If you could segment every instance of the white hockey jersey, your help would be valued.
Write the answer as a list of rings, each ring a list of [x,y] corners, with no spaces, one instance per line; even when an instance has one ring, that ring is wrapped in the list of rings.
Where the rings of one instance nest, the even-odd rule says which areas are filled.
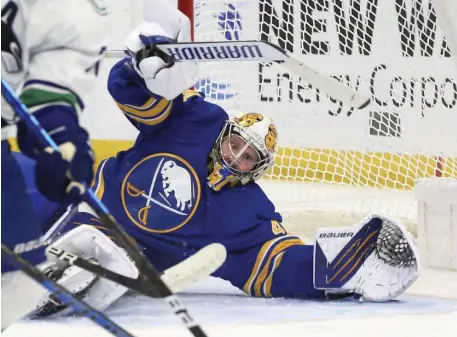
[[[101,0],[2,0],[1,41],[2,77],[19,93],[22,100],[32,112],[49,105],[72,105],[78,114],[84,109],[84,101],[93,88],[100,61],[103,57],[108,34],[107,23],[107,9]],[[17,116],[2,98],[2,140],[7,137],[6,126],[17,123]]]

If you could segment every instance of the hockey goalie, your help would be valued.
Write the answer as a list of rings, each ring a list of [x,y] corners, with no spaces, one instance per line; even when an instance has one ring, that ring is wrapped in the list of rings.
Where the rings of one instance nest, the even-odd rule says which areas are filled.
[[[278,142],[278,131],[272,119],[260,112],[246,112],[232,119],[220,106],[207,102],[202,94],[190,89],[198,79],[198,65],[191,63],[167,63],[157,55],[145,52],[154,44],[190,40],[189,20],[179,13],[163,15],[162,11],[154,11],[126,38],[126,49],[129,56],[121,60],[111,69],[107,85],[109,92],[127,121],[138,129],[139,135],[131,148],[101,162],[97,169],[92,187],[97,196],[103,201],[157,269],[164,271],[177,264],[212,242],[221,243],[227,250],[227,260],[211,275],[226,280],[249,295],[256,297],[281,297],[307,299],[320,299],[344,296],[362,297],[369,301],[389,301],[407,290],[419,275],[419,263],[415,242],[401,222],[379,214],[370,214],[351,227],[318,230],[313,245],[306,244],[298,237],[286,231],[282,218],[257,182],[273,164]],[[139,274],[127,254],[111,237],[110,232],[87,206],[82,205],[52,245],[91,260],[118,273],[134,278]],[[98,309],[106,308],[124,294],[128,289],[76,267],[50,261],[45,272],[57,282],[76,293],[89,304]],[[68,312],[69,308],[59,307],[48,293],[44,293],[34,313],[40,316]],[[107,118],[118,111],[107,111]]]

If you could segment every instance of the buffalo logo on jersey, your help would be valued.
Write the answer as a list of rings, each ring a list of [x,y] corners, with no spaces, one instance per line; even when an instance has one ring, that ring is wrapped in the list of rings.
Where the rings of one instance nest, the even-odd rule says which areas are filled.
[[[126,175],[122,184],[121,193],[122,204],[127,215],[134,224],[146,231],[158,233],[165,233],[177,230],[186,224],[193,216],[200,200],[201,190],[199,180],[195,171],[188,162],[178,156],[167,153],[157,153],[144,158],[133,167]]]
[[[242,127],[248,127],[253,125],[254,124],[263,120],[263,116],[259,113],[246,113],[239,117],[235,117],[234,119],[235,123]]]
[[[13,26],[15,20],[18,14],[18,5],[10,0],[2,9],[1,14],[2,18],[1,22],[2,38],[1,44],[2,58],[2,62],[7,72],[12,73],[18,72],[22,70],[22,49],[18,37],[14,31]]]

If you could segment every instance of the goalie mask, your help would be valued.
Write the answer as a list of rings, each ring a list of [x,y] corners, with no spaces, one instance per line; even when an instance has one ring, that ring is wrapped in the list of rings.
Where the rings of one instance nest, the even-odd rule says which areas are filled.
[[[210,188],[216,191],[220,191],[225,185],[234,186],[239,184],[243,185],[260,179],[265,173],[274,163],[274,154],[276,153],[278,136],[277,131],[272,119],[257,113],[245,113],[226,122],[221,131],[212,150],[211,154],[210,173],[208,177],[208,184]]]

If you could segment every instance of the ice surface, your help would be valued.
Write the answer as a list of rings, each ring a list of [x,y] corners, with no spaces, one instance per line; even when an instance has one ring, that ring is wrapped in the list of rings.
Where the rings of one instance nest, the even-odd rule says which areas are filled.
[[[319,337],[336,336],[340,337],[377,336],[426,336],[453,337],[457,335],[457,272],[430,271],[425,273],[406,294],[389,303],[362,303],[352,300],[332,302],[279,299],[261,299],[247,297],[228,283],[218,279],[210,278],[193,286],[180,296],[196,320],[200,322],[209,336],[244,336],[248,337],[259,336],[302,336]],[[108,316],[128,330],[136,336],[191,336],[162,300],[130,294],[107,311]],[[81,337],[102,336],[110,335],[85,318],[72,317],[38,321],[22,321],[14,324],[2,334],[6,337],[32,337],[77,336]]]
[[[249,298],[225,281],[214,279],[208,279],[192,287],[180,296],[193,316],[203,327],[210,337],[270,337],[295,336],[318,337],[417,337],[425,336],[442,337],[457,337],[457,272],[426,269],[405,295],[390,303],[380,304],[351,301],[331,302],[322,302],[298,300]],[[414,204],[410,192],[400,191],[379,192],[371,189],[345,189],[337,190],[333,187],[321,186],[319,192],[303,201],[303,185],[296,191],[284,188],[278,189],[275,183],[265,184],[266,191],[284,214],[286,228],[303,238],[310,238],[317,227],[351,225],[368,213],[374,211],[390,214],[404,215],[400,218],[414,222]],[[162,301],[130,294],[107,311],[107,315],[136,336],[160,337],[190,336],[189,332]],[[85,337],[112,336],[86,318],[72,317],[39,321],[20,321],[1,334],[6,337]],[[325,200],[318,199],[322,195],[326,196]],[[310,187],[311,192],[316,190],[314,186]],[[290,184],[291,189],[298,185]],[[286,193],[287,197],[278,192]]]

